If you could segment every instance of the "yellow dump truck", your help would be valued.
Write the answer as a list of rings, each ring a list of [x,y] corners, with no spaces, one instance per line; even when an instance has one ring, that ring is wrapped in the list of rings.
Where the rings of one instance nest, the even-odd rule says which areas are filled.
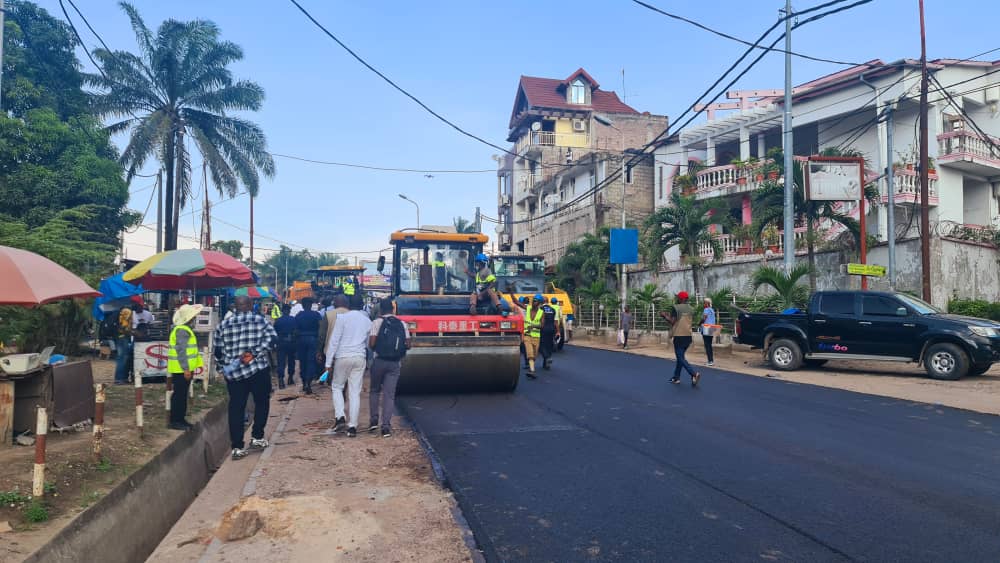
[[[497,279],[497,286],[507,301],[511,301],[510,293],[513,292],[516,297],[524,296],[530,300],[536,293],[543,293],[546,302],[551,303],[551,298],[556,298],[561,306],[564,321],[564,332],[560,334],[559,349],[571,337],[574,317],[574,309],[567,293],[550,282],[546,283],[545,279],[546,265],[543,257],[516,253],[500,253],[491,256],[492,266]]]

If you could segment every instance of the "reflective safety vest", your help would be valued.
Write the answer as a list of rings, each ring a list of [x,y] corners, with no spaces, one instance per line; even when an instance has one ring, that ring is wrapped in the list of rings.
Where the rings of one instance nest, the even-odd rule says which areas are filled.
[[[193,371],[203,366],[203,359],[198,348],[195,334],[189,326],[185,325],[180,325],[175,327],[171,332],[169,340],[167,371],[170,373],[183,373],[178,357],[176,349],[177,341],[177,332],[181,330],[188,332],[189,336],[188,344],[186,350],[186,355],[188,358],[189,371]]]
[[[486,290],[488,286],[496,281],[496,276],[491,272],[484,277],[477,272],[475,278],[476,288],[477,292],[482,292]]]
[[[551,307],[553,307],[556,311],[556,320],[561,323],[563,320],[562,306],[559,304],[552,304]]]
[[[276,303],[272,305],[270,314],[271,318],[275,321],[280,318],[281,314],[281,307]]]
[[[524,334],[531,337],[541,337],[541,328],[543,317],[543,308],[541,307],[537,308],[529,307],[526,311],[524,326]]]
[[[355,295],[355,287],[353,283],[349,281],[344,281],[342,285],[344,295],[351,296]]]
[[[438,261],[436,260],[431,262],[432,267],[442,268],[446,267],[446,263],[442,261]]]

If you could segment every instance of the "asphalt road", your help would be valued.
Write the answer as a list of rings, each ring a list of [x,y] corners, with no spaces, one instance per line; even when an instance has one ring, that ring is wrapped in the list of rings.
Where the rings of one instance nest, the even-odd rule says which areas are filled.
[[[700,388],[666,382],[674,363],[664,360],[568,346],[549,371],[533,382],[524,378],[513,395],[402,396],[399,402],[433,447],[488,561],[1000,561],[1000,418],[988,415],[703,368]]]

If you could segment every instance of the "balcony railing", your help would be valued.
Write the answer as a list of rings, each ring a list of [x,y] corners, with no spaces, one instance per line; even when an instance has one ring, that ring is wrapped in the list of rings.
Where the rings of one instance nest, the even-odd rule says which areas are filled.
[[[759,188],[768,177],[759,171],[758,167],[739,167],[731,164],[709,168],[696,173],[696,190],[695,194],[697,199],[704,199],[721,196],[749,192]],[[772,162],[768,160],[760,164],[767,164]]]
[[[783,246],[784,238],[780,230],[778,244],[774,245],[761,246],[749,240],[740,239],[728,234],[719,234],[714,237],[721,244],[723,251],[723,260],[739,255],[760,254],[769,249],[779,252],[783,252]],[[710,260],[714,258],[714,254],[709,243],[705,242],[699,244],[699,256],[704,259]],[[807,227],[796,227],[794,230],[794,236],[797,243],[806,236]]]
[[[964,161],[971,161],[1000,169],[1000,138],[992,137],[986,138],[968,129],[959,129],[938,135],[939,149],[938,161],[943,164],[951,162]]]
[[[516,143],[515,150],[518,154],[522,154],[529,149],[533,147],[589,147],[589,136],[585,133],[560,133],[545,131],[531,131],[521,137]]]
[[[894,169],[893,174],[894,196],[894,203],[920,203],[920,183],[919,172],[914,170],[900,169]],[[939,201],[938,196],[938,174],[929,174],[928,194],[929,196],[929,205],[937,206]],[[888,199],[887,195],[882,196],[883,203],[887,203]]]

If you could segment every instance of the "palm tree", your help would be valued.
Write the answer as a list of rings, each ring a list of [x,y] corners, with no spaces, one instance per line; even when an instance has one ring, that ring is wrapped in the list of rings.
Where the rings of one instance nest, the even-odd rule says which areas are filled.
[[[641,245],[644,261],[657,273],[662,265],[664,252],[678,245],[682,255],[691,267],[695,293],[700,293],[699,271],[704,265],[699,253],[699,246],[704,243],[710,245],[714,258],[719,259],[723,253],[722,246],[709,230],[710,226],[720,222],[719,216],[725,216],[726,211],[721,208],[714,199],[699,201],[693,196],[685,196],[675,190],[670,197],[670,205],[657,210],[646,220]]]
[[[604,227],[599,230],[597,234],[587,233],[579,240],[568,245],[556,268],[559,278],[560,285],[571,291],[587,286],[597,281],[605,282],[608,276],[614,273],[614,268],[610,263],[610,247],[609,242],[610,228]]]
[[[776,293],[784,309],[803,305],[808,298],[809,293],[804,286],[799,285],[799,281],[810,272],[810,266],[806,264],[798,264],[787,274],[781,269],[768,266],[762,267],[755,271],[752,277],[753,290],[756,292],[759,287],[764,286],[771,287]]]
[[[130,130],[129,143],[120,157],[129,181],[151,156],[158,159],[166,173],[165,192],[167,222],[164,248],[176,249],[179,211],[191,196],[191,162],[186,138],[192,140],[206,162],[212,181],[221,194],[234,198],[241,184],[253,198],[258,194],[261,174],[272,178],[275,171],[274,158],[267,152],[265,135],[255,123],[228,114],[233,111],[255,111],[260,109],[264,96],[262,88],[252,81],[234,80],[227,66],[243,58],[243,50],[234,43],[220,40],[220,31],[214,23],[202,19],[185,22],[169,19],[161,23],[155,35],[146,25],[136,9],[129,3],[122,1],[121,6],[131,21],[141,54],[95,49],[94,55],[103,67],[103,74],[86,76],[88,83],[98,89],[93,100],[95,111],[102,116],[122,119],[107,127],[111,134]]]
[[[825,220],[842,225],[855,241],[855,248],[860,248],[860,223],[852,217],[841,212],[832,201],[806,201],[804,194],[803,170],[800,164],[795,163],[793,173],[794,188],[793,195],[794,214],[805,218],[807,230],[806,239],[808,262],[810,268],[809,277],[810,290],[815,292],[816,286],[815,245],[816,239],[815,226],[818,221]],[[776,181],[767,180],[753,194],[754,223],[753,228],[757,237],[769,227],[781,228],[783,224],[784,202],[784,187]],[[859,157],[863,156],[859,151],[830,148],[821,152],[821,156],[846,156]],[[865,198],[875,206],[879,196],[877,188],[872,184],[867,184],[864,189]],[[783,174],[783,154],[780,149],[772,149],[768,155]]]
[[[457,233],[475,233],[479,232],[476,224],[460,216],[453,218],[453,225]]]
[[[578,287],[577,294],[581,302],[589,302],[591,306],[595,328],[600,325],[600,320],[596,318],[594,312],[596,305],[607,300],[611,293],[608,289],[606,283],[601,280],[591,282],[589,285]]]
[[[632,298],[636,304],[642,307],[645,312],[649,312],[651,317],[655,320],[653,307],[662,307],[663,303],[669,299],[669,295],[663,291],[655,284],[650,283],[645,285],[640,289],[633,292]],[[651,322],[650,328],[653,327]]]

